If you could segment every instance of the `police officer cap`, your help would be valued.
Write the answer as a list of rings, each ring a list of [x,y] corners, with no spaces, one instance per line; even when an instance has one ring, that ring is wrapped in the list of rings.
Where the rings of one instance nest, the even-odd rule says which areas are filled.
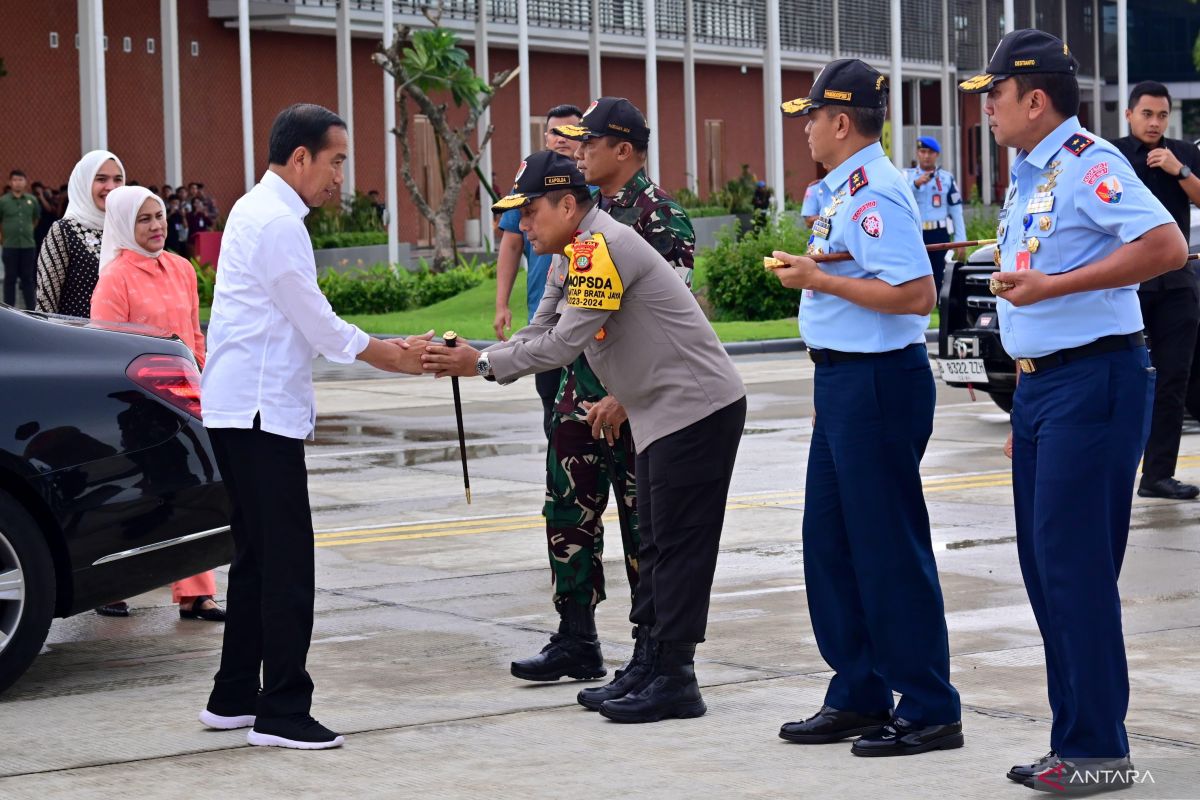
[[[841,59],[829,63],[816,77],[809,96],[788,101],[780,104],[784,115],[790,117],[806,115],[813,109],[826,105],[836,105],[867,108],[883,108],[887,105],[888,85],[886,77],[859,59]]]
[[[587,186],[585,179],[577,167],[573,159],[549,150],[544,150],[528,156],[521,164],[515,178],[512,193],[500,199],[491,206],[492,210],[497,213],[527,205],[535,199],[551,191]]]
[[[994,83],[1021,74],[1056,73],[1075,75],[1079,65],[1063,41],[1050,33],[1034,29],[1021,29],[1010,32],[1001,39],[988,64],[985,72],[960,83],[958,88],[965,93],[984,93],[990,91]]]
[[[917,144],[918,148],[922,148],[929,149],[937,153],[941,152],[939,143],[934,137],[928,136],[922,136],[917,138]]]
[[[650,132],[644,116],[640,110],[626,98],[606,96],[593,101],[584,113],[580,125],[567,125],[554,128],[553,132],[568,139],[583,141],[604,136],[611,136],[628,140],[637,144],[645,144],[649,142]]]

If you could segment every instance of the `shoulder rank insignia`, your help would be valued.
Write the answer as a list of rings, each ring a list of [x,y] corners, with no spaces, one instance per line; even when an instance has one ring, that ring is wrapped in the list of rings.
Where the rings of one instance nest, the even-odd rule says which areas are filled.
[[[1063,146],[1066,150],[1076,156],[1081,156],[1085,150],[1094,144],[1094,140],[1080,133],[1077,133],[1070,137]]]
[[[578,308],[611,311],[619,310],[623,293],[623,284],[619,273],[611,257],[603,234],[595,233],[590,240],[576,240],[564,249],[570,266],[565,285],[567,305]]]
[[[849,178],[850,195],[853,196],[858,191],[867,186],[869,182],[864,168],[860,167],[851,174]]]

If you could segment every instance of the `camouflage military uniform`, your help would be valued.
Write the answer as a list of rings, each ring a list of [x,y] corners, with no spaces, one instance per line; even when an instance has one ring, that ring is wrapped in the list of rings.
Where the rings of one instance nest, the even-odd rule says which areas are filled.
[[[607,504],[610,484],[614,478],[617,501],[625,503],[629,525],[621,528],[626,571],[632,593],[638,581],[638,540],[633,443],[628,423],[623,424],[620,437],[611,449],[604,440],[594,439],[582,404],[598,401],[608,394],[582,355],[564,372],[552,419],[547,466],[547,490],[544,512],[556,604],[568,600],[584,605],[595,605],[606,598],[602,564],[604,527],[602,517]],[[630,226],[658,251],[690,288],[693,268],[694,232],[686,212],[640,170],[614,197],[600,199],[600,206],[619,222]]]

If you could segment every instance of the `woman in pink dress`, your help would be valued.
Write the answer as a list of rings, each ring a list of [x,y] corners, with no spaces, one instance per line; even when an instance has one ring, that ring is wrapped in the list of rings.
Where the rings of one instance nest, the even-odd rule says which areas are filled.
[[[115,189],[108,194],[99,265],[99,279],[91,299],[91,319],[148,324],[173,333],[190,349],[201,369],[205,359],[205,341],[200,329],[196,273],[188,261],[164,249],[166,238],[166,211],[162,200],[144,187],[129,186]],[[213,601],[216,586],[214,573],[209,571],[173,584],[173,596],[182,618],[223,622],[226,612]]]

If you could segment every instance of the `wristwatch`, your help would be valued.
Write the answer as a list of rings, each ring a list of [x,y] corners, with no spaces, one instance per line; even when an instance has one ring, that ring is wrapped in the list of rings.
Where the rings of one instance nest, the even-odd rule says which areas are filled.
[[[476,364],[476,371],[478,375],[488,380],[493,381],[497,380],[492,373],[488,352],[482,352],[477,359]]]
[[[1184,180],[1193,174],[1192,170],[1186,165],[1183,165],[1180,170],[1176,178],[1181,181]]]

